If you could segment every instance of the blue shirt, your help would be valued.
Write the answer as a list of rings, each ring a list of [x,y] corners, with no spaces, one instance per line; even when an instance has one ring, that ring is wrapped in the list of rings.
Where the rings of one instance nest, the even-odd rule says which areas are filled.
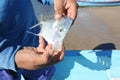
[[[30,27],[36,24],[37,24],[37,19],[34,12],[31,2],[31,0],[0,0],[0,70],[5,69],[9,69],[15,71],[16,71],[15,63],[14,58],[15,55],[17,51],[23,47],[24,46],[34,46],[34,47],[38,45],[38,37],[37,37],[26,32],[27,31],[28,31]],[[46,4],[52,4],[52,1],[50,0],[39,0],[41,3]],[[40,30],[38,29],[32,29],[31,31],[35,33],[36,33]]]

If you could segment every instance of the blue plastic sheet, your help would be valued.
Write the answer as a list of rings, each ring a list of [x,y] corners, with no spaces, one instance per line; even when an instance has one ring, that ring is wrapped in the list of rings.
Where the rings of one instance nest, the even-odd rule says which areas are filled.
[[[120,62],[119,64],[120,56],[120,50],[69,50],[65,52],[65,57],[62,62],[59,63],[54,66],[56,66],[56,70],[55,74],[52,79],[53,80],[117,80],[115,79],[119,80],[120,78]]]
[[[120,1],[118,0],[114,1],[116,0],[77,0],[78,5],[81,6],[92,6],[90,7],[95,6],[120,6]]]

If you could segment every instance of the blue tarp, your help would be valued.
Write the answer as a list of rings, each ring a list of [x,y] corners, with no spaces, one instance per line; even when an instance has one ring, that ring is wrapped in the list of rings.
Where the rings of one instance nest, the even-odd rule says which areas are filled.
[[[120,1],[109,1],[111,2],[107,1],[103,1],[102,3],[102,0],[100,1],[93,0],[95,1],[77,1],[78,5],[81,6],[92,6],[90,7],[95,6],[120,6]]]
[[[111,80],[118,79],[116,80],[120,79],[120,50],[69,50],[65,52],[65,56],[62,62],[59,62],[59,63],[54,66],[56,66],[56,70],[55,74],[52,79],[53,80]]]

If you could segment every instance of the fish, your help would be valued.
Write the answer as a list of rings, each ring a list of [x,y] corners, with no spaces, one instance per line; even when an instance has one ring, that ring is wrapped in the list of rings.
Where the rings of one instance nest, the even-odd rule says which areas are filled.
[[[72,25],[73,19],[71,19],[71,18],[67,16],[63,16],[61,19],[57,20],[53,19],[44,21],[40,21],[39,23],[29,28],[32,29],[40,25],[41,28],[38,34],[33,33],[28,31],[28,33],[35,34],[33,35],[40,36],[40,35],[50,44],[52,44],[52,49],[55,51],[61,51],[62,49],[62,47],[63,41],[66,35],[70,29],[71,25]]]

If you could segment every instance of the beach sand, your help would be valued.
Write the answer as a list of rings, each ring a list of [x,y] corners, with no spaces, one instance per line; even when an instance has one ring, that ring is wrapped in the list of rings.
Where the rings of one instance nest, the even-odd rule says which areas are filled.
[[[78,15],[74,23],[64,40],[64,43],[67,50],[80,50],[103,49],[120,49],[120,6],[114,6],[110,7],[83,7],[78,9]],[[35,13],[38,19],[40,18],[41,12],[43,12],[44,16],[48,17],[53,17],[53,9],[47,7],[49,7],[49,6],[42,8],[39,6],[41,5],[36,2],[33,2],[33,6],[35,11]]]
[[[91,7],[79,8],[78,11],[78,15],[76,20],[74,24],[70,30],[65,38],[64,43],[65,41],[66,49],[74,50],[79,49],[81,50],[82,49],[86,50],[87,49],[96,49],[94,48],[98,49],[98,47],[102,48],[103,49],[120,49],[120,7],[115,7],[116,6],[112,7]]]

